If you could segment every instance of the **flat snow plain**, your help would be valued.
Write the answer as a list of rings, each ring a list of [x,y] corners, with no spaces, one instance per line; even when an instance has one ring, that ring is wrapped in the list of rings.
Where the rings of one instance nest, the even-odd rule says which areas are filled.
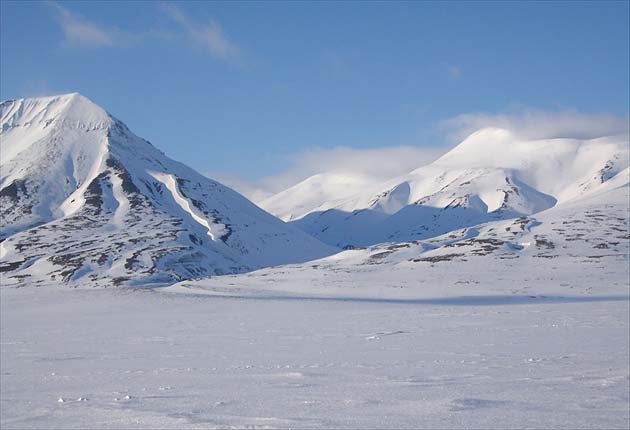
[[[227,276],[160,289],[70,289],[63,287],[1,289],[1,428],[592,428],[628,428],[630,418],[628,260],[622,257],[608,263],[582,264],[543,259],[523,261],[493,277],[491,264],[480,270],[485,258],[458,263],[457,267],[439,264],[384,270],[367,265],[353,272],[340,267],[284,266],[238,276]]]

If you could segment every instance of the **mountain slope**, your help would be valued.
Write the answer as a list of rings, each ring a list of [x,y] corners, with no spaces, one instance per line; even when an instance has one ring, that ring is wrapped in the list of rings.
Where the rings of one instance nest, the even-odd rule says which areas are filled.
[[[259,206],[285,221],[299,219],[328,202],[341,202],[355,194],[357,190],[364,189],[375,185],[373,180],[363,175],[355,174],[322,173],[310,177],[289,188],[270,197],[260,202]]]
[[[507,220],[498,220],[456,230],[443,235],[419,241],[396,243],[385,243],[363,248],[349,250],[311,262],[264,269],[244,275],[233,275],[217,278],[183,282],[171,287],[166,291],[236,297],[313,298],[395,302],[399,300],[429,304],[437,297],[444,298],[444,304],[450,303],[448,297],[470,304],[493,295],[509,304],[510,297],[534,299],[555,296],[621,294],[627,298],[628,292],[630,241],[630,169],[626,168],[596,190],[584,194],[582,198],[564,202],[534,215]]]
[[[613,137],[588,140],[560,139],[525,141],[516,138],[506,130],[489,128],[478,131],[439,159],[404,176],[365,190],[357,189],[353,196],[340,200],[327,201],[291,223],[325,242],[337,246],[365,246],[383,242],[400,242],[417,240],[443,234],[451,230],[499,219],[507,219],[533,214],[552,207],[559,203],[577,199],[598,187],[628,166],[628,141],[626,137]],[[292,213],[291,200],[284,200],[284,207],[274,206],[272,212],[278,214]]]
[[[334,250],[263,211],[234,191],[167,157],[148,142],[134,135],[124,124],[84,97],[76,93],[61,96],[5,101],[0,106],[2,120],[1,139],[0,199],[1,229],[0,268],[3,273],[3,284],[60,281],[76,283],[88,282],[92,285],[166,283],[198,276],[246,271],[270,265],[309,260],[329,254]]]

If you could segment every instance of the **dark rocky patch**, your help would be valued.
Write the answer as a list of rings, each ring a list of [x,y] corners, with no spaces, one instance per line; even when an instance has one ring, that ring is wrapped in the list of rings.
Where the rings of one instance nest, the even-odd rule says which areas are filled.
[[[28,193],[26,185],[26,181],[17,179],[13,181],[8,185],[0,190],[0,198],[4,197],[10,199],[16,203],[19,199],[19,195],[28,196]]]
[[[459,253],[453,253],[451,254],[447,254],[436,256],[425,257],[413,259],[410,261],[415,262],[428,262],[433,263],[453,260],[454,258],[461,257],[465,256],[465,254]]]
[[[539,248],[553,249],[555,248],[555,244],[547,239],[543,237],[536,235],[534,236],[535,240],[535,245]]]

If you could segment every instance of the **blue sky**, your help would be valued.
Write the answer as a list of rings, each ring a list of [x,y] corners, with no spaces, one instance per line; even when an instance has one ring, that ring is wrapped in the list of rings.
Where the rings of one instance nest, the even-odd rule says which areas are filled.
[[[449,2],[315,2],[169,2],[1,2],[0,91],[1,99],[78,91],[95,101],[171,156],[202,172],[252,180],[281,174],[298,166],[308,153],[339,155],[339,146],[378,154],[379,149],[410,147],[420,150],[444,144],[454,117],[480,122],[480,118],[517,117],[534,110],[537,115],[576,114],[579,122],[590,115],[612,121],[627,121],[629,109],[629,2]]]

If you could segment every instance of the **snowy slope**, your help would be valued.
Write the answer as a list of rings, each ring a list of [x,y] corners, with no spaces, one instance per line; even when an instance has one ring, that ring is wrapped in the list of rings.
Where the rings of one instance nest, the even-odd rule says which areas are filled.
[[[612,137],[588,140],[560,139],[525,141],[518,139],[505,129],[488,128],[476,132],[455,148],[431,164],[375,187],[357,187],[351,197],[326,201],[304,215],[303,206],[295,207],[292,199],[280,198],[286,193],[295,194],[295,190],[288,190],[267,200],[276,204],[264,206],[277,215],[295,214],[292,223],[323,241],[336,246],[364,246],[384,242],[410,241],[431,237],[464,227],[499,219],[507,219],[533,214],[570,200],[576,199],[593,190],[628,166],[628,137]],[[301,199],[307,199],[311,190],[307,188],[299,188],[305,195]],[[337,187],[349,193],[347,185],[340,183]],[[328,189],[334,188],[334,184],[327,184]]]
[[[452,231],[446,234],[420,241],[380,244],[369,247],[349,250],[308,263],[269,268],[250,273],[196,281],[185,281],[167,289],[176,292],[230,296],[277,296],[415,299],[463,294],[459,285],[472,285],[468,291],[472,295],[489,293],[504,294],[528,294],[531,290],[543,294],[588,294],[604,290],[628,296],[630,286],[630,169],[626,168],[595,191],[588,192],[579,199],[568,201],[534,215],[485,223]]]
[[[0,288],[0,375],[0,428],[15,428],[579,428],[629,428],[630,170],[627,166],[627,144],[619,140],[525,142],[511,154],[500,142],[476,164],[477,149],[463,146],[437,163],[333,205],[341,213],[365,206],[342,224],[360,238],[376,225],[402,229],[394,241],[328,255],[331,250],[254,207],[241,196],[171,160],[82,97],[74,95],[2,104],[0,199],[3,238],[0,264],[2,285],[40,284],[41,288]],[[281,260],[298,262],[243,273],[187,280],[197,273],[240,271]],[[100,289],[93,285],[167,283],[187,279],[165,288]],[[401,241],[417,222],[421,240]],[[78,289],[58,289],[56,284],[65,279]],[[304,208],[318,199],[303,199]],[[383,238],[378,228],[371,240]],[[324,258],[299,263],[318,254]]]
[[[0,201],[1,227],[0,269],[3,273],[3,284],[59,281],[97,285],[147,283],[166,283],[198,276],[246,271],[270,265],[309,260],[329,254],[334,250],[263,211],[234,191],[167,157],[148,142],[136,136],[121,122],[81,95],[75,93],[61,96],[5,101],[0,106],[2,124],[1,135]]]
[[[48,428],[362,428],[420,428],[461,429],[550,428],[627,429],[630,422],[628,384],[630,380],[628,331],[630,326],[629,204],[628,169],[582,197],[527,217],[494,221],[423,241],[381,245],[344,252],[315,261],[262,269],[254,272],[186,281],[160,289],[118,289],[0,288],[0,375],[0,425],[3,429]]]
[[[264,200],[259,203],[261,207],[285,221],[290,221],[301,218],[325,204],[341,203],[358,191],[379,184],[370,178],[360,174],[340,174],[335,172],[316,174],[291,187]]]

